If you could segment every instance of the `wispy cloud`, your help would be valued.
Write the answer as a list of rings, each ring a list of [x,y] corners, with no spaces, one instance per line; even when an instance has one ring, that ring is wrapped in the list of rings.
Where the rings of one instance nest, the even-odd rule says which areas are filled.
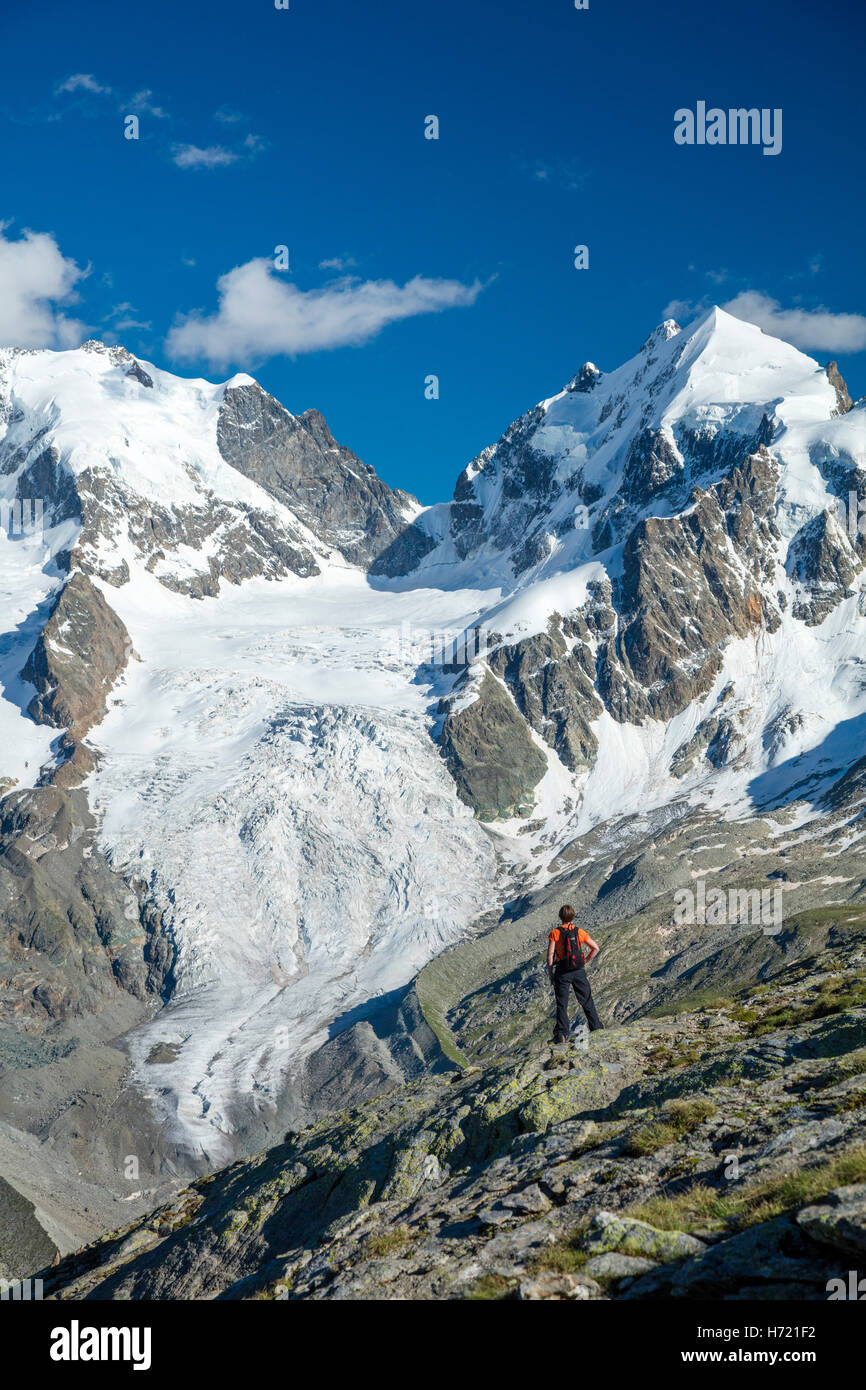
[[[256,134],[251,133],[246,135],[239,145],[233,147],[220,144],[203,147],[192,144],[178,144],[173,147],[172,158],[176,166],[183,169],[210,169],[228,166],[253,159],[267,147],[267,142]]]
[[[280,277],[269,260],[255,258],[222,276],[217,283],[219,306],[214,314],[191,313],[174,324],[165,343],[170,357],[182,360],[205,360],[220,367],[236,362],[247,363],[276,355],[292,356],[367,342],[388,324],[414,316],[473,304],[483,288],[479,281],[469,285],[456,281],[417,276],[401,286],[390,280],[364,281],[350,277],[307,292]]]
[[[149,88],[143,88],[128,96],[89,73],[73,73],[54,88],[56,96],[79,96],[73,106],[93,110],[94,103],[85,98],[108,98],[121,114],[133,114],[160,122],[172,120],[171,111],[154,101],[154,92]],[[179,169],[194,170],[222,168],[251,161],[268,148],[268,142],[255,132],[237,133],[237,139],[230,144],[222,143],[202,144],[191,141],[176,141],[167,147],[172,161]],[[214,118],[229,128],[245,119],[241,114],[224,106],[214,113]]]
[[[769,334],[784,340],[803,350],[836,353],[852,353],[866,350],[866,315],[832,311],[822,306],[812,309],[798,307],[785,309],[778,300],[760,291],[744,290],[720,306],[733,316],[756,325]],[[673,299],[662,312],[662,317],[673,317],[686,324],[711,306],[707,298],[697,301]]]
[[[139,320],[130,317],[116,320],[113,325],[114,332],[121,333],[134,331],[149,331],[152,327],[152,321],[147,321]]]
[[[71,75],[56,87],[56,93],[71,93],[83,91],[96,95],[112,95],[112,88],[102,84],[91,74],[83,73],[77,73]]]
[[[758,291],[744,291],[722,306],[732,315],[756,324],[767,332],[784,339],[799,348],[841,353],[866,351],[866,315],[834,312],[822,306],[814,309],[795,308],[784,309],[778,300]]]
[[[318,268],[324,270],[330,270],[341,273],[351,269],[355,267],[357,263],[354,257],[333,257],[319,262]]]
[[[661,311],[661,320],[674,319],[682,323],[686,323],[697,315],[704,308],[710,307],[705,303],[698,303],[688,300],[675,298],[669,301]]]
[[[200,147],[193,144],[179,144],[174,147],[172,158],[174,163],[180,168],[213,168],[235,164],[241,157],[237,151],[221,146]]]
[[[127,104],[135,113],[148,114],[160,120],[170,119],[169,113],[163,108],[151,102],[151,98],[153,94],[150,89],[145,89],[133,95]]]
[[[111,325],[113,331],[118,333],[136,330],[150,330],[152,326],[152,321],[144,321],[137,317],[137,310],[132,303],[126,301],[114,306],[106,318]]]
[[[66,348],[78,345],[87,330],[81,321],[67,316],[63,308],[77,300],[75,286],[88,272],[71,259],[63,256],[53,235],[25,229],[16,241],[5,236],[9,223],[0,223],[0,344],[21,347],[53,347]]]

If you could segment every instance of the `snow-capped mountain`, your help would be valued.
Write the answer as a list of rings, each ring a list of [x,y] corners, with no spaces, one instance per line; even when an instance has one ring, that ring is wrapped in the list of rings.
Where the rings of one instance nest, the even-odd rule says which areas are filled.
[[[550,805],[563,788],[581,804],[575,823],[584,828],[611,811],[666,800],[689,789],[747,807],[751,779],[821,743],[831,728],[862,713],[861,504],[866,492],[866,404],[853,405],[832,363],[827,371],[791,347],[716,309],[686,333],[668,321],[651,335],[635,358],[608,376],[588,363],[565,389],[524,416],[465,470],[438,528],[438,541],[416,573],[431,582],[441,566],[502,578],[503,598],[480,616],[489,658],[467,670],[446,713],[444,739],[464,800],[500,815]],[[480,764],[470,751],[487,702],[510,727],[503,756],[488,747]],[[530,728],[521,741],[514,707]]]
[[[143,1007],[126,1042],[136,1093],[148,1096],[173,1148],[224,1159],[254,1113],[277,1112],[300,1061],[367,1000],[405,985],[422,965],[508,895],[547,879],[568,842],[595,826],[653,808],[707,806],[741,817],[799,787],[813,803],[862,751],[866,649],[858,502],[866,496],[866,405],[853,405],[836,371],[716,309],[686,331],[667,321],[615,372],[586,363],[564,389],[523,416],[461,473],[452,501],[428,508],[389,488],[334,439],[316,411],[294,417],[247,376],[220,385],[182,380],[98,343],[67,353],[8,351],[0,354],[0,505],[37,497],[44,505],[44,533],[0,536],[4,629],[0,658],[0,832],[19,857],[5,876],[4,1000],[18,999],[16,1026],[23,1035],[111,1009],[118,984]],[[31,929],[35,894],[78,926],[78,951],[61,950],[62,927],[41,942]]]

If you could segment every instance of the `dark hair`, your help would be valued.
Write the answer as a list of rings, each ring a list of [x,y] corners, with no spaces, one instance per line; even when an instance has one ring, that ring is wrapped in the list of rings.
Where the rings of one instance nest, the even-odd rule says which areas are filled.
[[[571,905],[563,905],[559,911],[559,917],[561,922],[565,924],[573,922],[575,915],[575,911]]]

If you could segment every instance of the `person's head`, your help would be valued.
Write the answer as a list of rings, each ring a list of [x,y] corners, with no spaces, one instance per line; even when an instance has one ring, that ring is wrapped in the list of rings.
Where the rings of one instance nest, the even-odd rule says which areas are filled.
[[[568,925],[573,922],[575,915],[575,911],[571,905],[563,905],[559,911],[559,919],[563,925]]]

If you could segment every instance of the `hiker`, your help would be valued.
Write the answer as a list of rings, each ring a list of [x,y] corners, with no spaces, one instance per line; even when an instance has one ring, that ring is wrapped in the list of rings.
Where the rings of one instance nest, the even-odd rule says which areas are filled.
[[[549,935],[547,961],[547,968],[556,999],[556,1025],[552,1041],[556,1044],[566,1042],[569,1030],[568,1011],[569,988],[573,988],[584,1012],[590,1031],[603,1028],[596,1010],[585,968],[599,953],[600,948],[584,929],[574,926],[575,911],[571,905],[563,905],[559,911],[560,926],[553,928]]]

